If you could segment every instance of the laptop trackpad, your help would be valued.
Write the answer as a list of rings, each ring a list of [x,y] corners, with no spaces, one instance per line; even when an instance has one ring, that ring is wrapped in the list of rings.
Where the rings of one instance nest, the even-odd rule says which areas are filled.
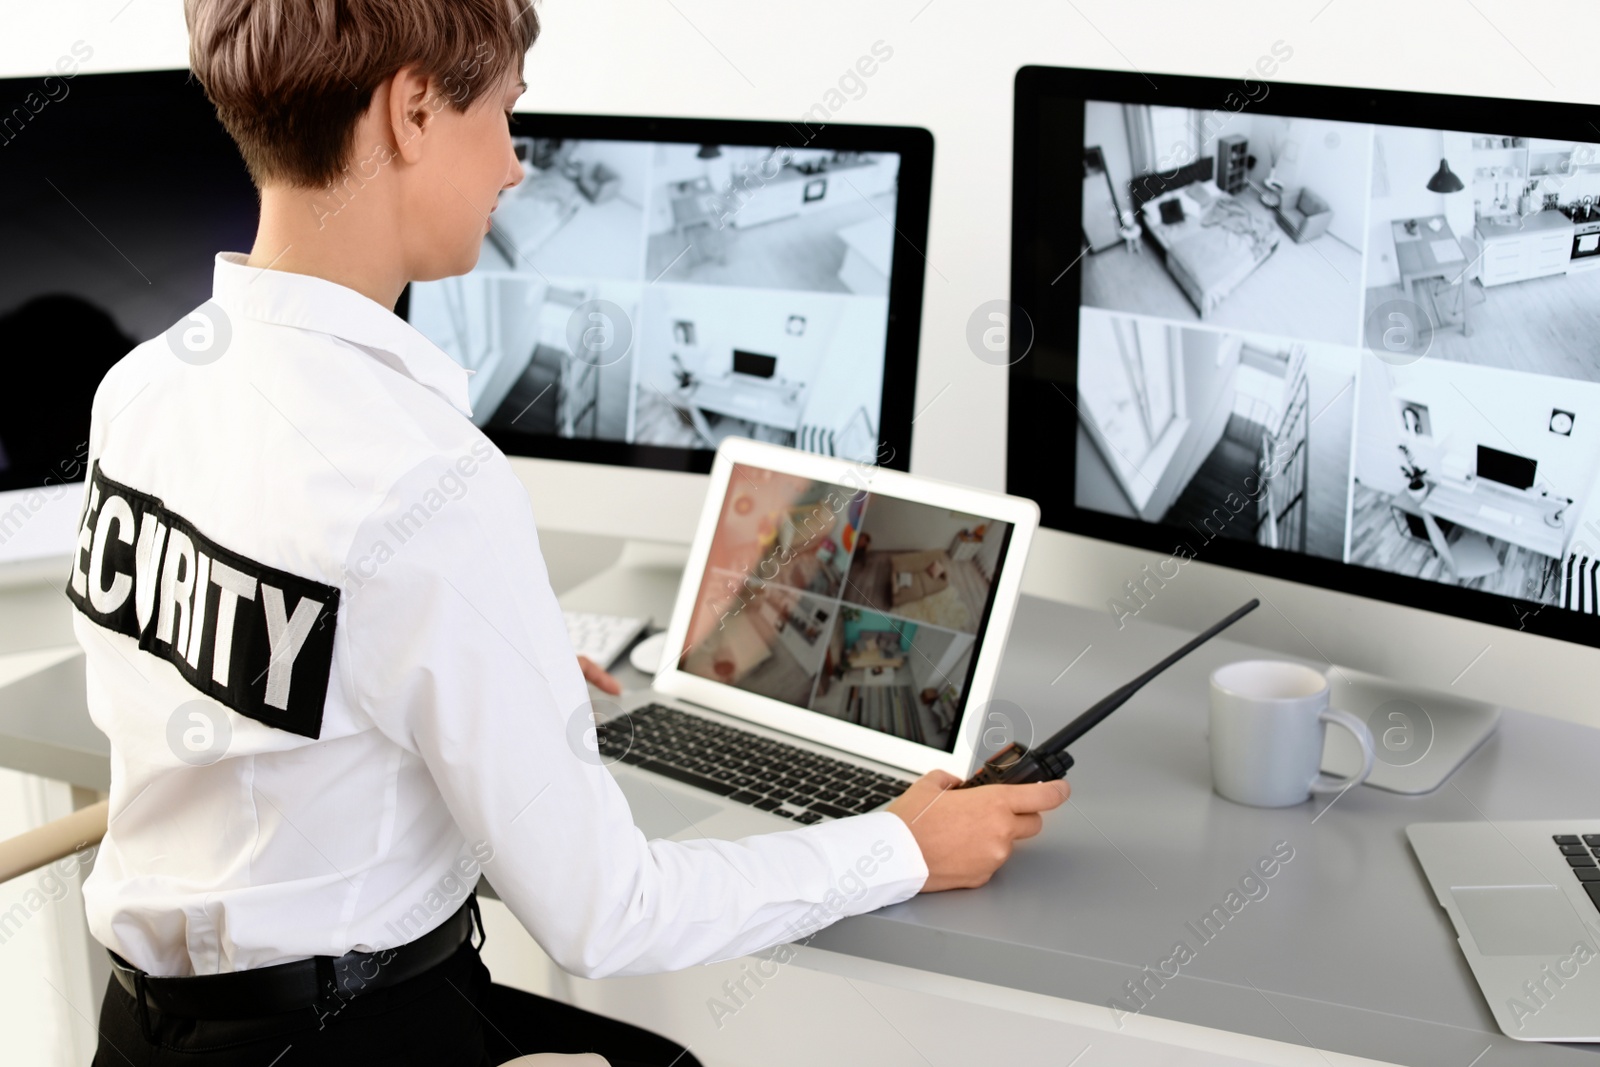
[[[1593,944],[1566,895],[1556,886],[1452,887],[1454,900],[1480,952],[1488,956],[1533,955],[1566,956],[1579,942]]]
[[[723,810],[718,806],[688,792],[665,785],[660,786],[639,776],[624,771],[614,776],[628,802],[636,824],[649,840],[669,837]]]

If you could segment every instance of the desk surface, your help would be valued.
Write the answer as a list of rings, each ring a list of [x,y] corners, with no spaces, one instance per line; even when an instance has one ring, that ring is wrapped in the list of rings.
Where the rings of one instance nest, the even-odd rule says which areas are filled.
[[[1395,220],[1390,224],[1396,251],[1398,269],[1404,277],[1441,274],[1462,266],[1464,258],[1457,238],[1444,216],[1432,216],[1441,222],[1441,227],[1435,231],[1428,226],[1429,217],[1422,217],[1412,220]],[[1452,247],[1456,253],[1448,259],[1440,259],[1436,247]],[[1407,221],[1417,222],[1417,232],[1413,234],[1404,229]],[[1450,244],[1436,246],[1435,242],[1447,242]]]
[[[1600,756],[1600,731],[1517,712],[1506,712],[1500,730],[1435,794],[1411,798],[1363,787],[1287,809],[1252,809],[1212,794],[1206,733],[1206,681],[1213,668],[1253,653],[1249,647],[1219,639],[1177,665],[1074,747],[1073,800],[981,890],[929,895],[827,928],[812,943],[829,950],[1099,1005],[1130,1000],[1124,984],[1161,965],[1182,939],[1196,955],[1154,993],[1144,1014],[1400,1063],[1468,1064],[1492,1046],[1484,1064],[1595,1063],[1595,1047],[1518,1043],[1501,1035],[1404,838],[1405,825],[1418,821],[1545,818],[1593,812],[1592,770]],[[1136,622],[1119,632],[1112,615],[1024,598],[995,696],[1023,708],[1042,737],[1179,643],[1181,633]],[[1246,905],[1206,944],[1192,930],[1280,840],[1294,847],[1294,857],[1267,883],[1268,895]]]
[[[1419,505],[1424,511],[1467,528],[1557,559],[1564,557],[1569,524],[1551,527],[1544,519],[1560,502],[1506,487],[1498,488],[1489,479],[1477,478],[1469,487],[1442,482],[1434,483]],[[1569,506],[1565,510],[1570,514],[1574,509]]]
[[[1412,798],[1365,788],[1281,810],[1254,809],[1226,802],[1211,792],[1206,729],[1206,678],[1219,665],[1258,653],[1220,638],[1175,666],[1074,747],[1073,797],[983,890],[935,894],[841,922],[817,934],[811,944],[839,953],[1102,1006],[1114,998],[1130,1004],[1125,984],[1160,966],[1181,939],[1195,954],[1176,977],[1157,987],[1142,1014],[1398,1063],[1467,1065],[1486,1052],[1481,1064],[1595,1064],[1598,1047],[1518,1043],[1500,1034],[1404,839],[1404,826],[1415,821],[1533,819],[1592,812],[1594,768],[1600,761],[1600,731],[1524,713],[1506,711],[1499,731],[1435,794]],[[1023,598],[996,694],[1009,716],[1043,736],[1181,642],[1181,632],[1135,620],[1120,632],[1111,614]],[[56,734],[66,758],[85,761],[84,740],[95,732],[68,680],[47,669],[51,684],[28,689],[28,721],[0,714],[0,752],[12,757],[16,738],[42,752]],[[1193,929],[1280,840],[1294,848],[1293,858],[1207,943]],[[582,608],[631,611],[667,597],[667,587],[604,578],[583,587]],[[623,667],[624,684],[643,685],[644,676]]]
[[[1476,225],[1476,233],[1486,241],[1492,241],[1516,238],[1530,234],[1561,233],[1571,234],[1574,228],[1574,222],[1558,210],[1547,209],[1524,216],[1514,216],[1504,223],[1488,218],[1480,218]]]
[[[705,410],[795,432],[801,423],[805,388],[784,382],[758,378],[740,382],[737,375],[731,374],[725,377],[698,380],[687,396],[687,402]]]

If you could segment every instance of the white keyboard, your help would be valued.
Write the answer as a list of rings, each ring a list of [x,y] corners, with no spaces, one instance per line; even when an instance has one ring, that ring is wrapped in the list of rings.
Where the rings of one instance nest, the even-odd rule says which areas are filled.
[[[609,668],[647,627],[648,620],[599,614],[563,611],[564,621],[576,653],[589,658],[603,668]]]
[[[1512,522],[1515,517],[1512,512],[1489,505],[1480,505],[1478,512],[1479,516],[1502,522]]]

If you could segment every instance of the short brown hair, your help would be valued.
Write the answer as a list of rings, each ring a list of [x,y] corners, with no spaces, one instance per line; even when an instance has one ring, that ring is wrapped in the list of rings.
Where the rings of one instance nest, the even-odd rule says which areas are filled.
[[[445,103],[461,112],[520,65],[539,34],[539,22],[530,0],[184,0],[190,38],[190,65],[238,147],[256,184],[280,183],[320,189],[337,179],[349,160],[355,128],[378,85],[408,65],[439,81]]]

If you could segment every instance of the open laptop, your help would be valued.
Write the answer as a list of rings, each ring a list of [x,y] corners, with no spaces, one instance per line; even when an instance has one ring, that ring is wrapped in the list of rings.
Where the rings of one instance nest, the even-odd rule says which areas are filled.
[[[1039,515],[1033,502],[732,437],[717,449],[705,504],[651,690],[626,696],[610,711],[597,702],[596,750],[611,766],[647,836],[734,838],[872,811],[899,794],[914,777],[937,767],[965,777],[974,763],[984,718],[1020,590],[1021,574]]]
[[[1406,833],[1436,895],[1456,928],[1458,942],[1502,1032],[1518,1040],[1600,1042],[1600,821],[1590,818],[1553,821],[1422,823],[1409,826]]]

